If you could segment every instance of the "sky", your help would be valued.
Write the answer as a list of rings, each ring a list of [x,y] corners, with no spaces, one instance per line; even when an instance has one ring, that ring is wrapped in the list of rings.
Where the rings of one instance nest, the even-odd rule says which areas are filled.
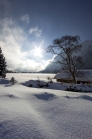
[[[50,45],[55,38],[60,37],[66,35],[79,35],[82,41],[88,40],[92,39],[92,0],[0,0],[0,45],[2,49],[2,51],[6,59],[7,65],[7,69],[17,71],[31,71],[31,72],[44,70],[46,66],[54,59],[55,55],[50,54],[46,53],[45,49]]]

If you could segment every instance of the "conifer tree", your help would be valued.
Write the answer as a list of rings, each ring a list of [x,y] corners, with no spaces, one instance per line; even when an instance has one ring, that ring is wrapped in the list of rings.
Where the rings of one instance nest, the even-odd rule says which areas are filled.
[[[5,78],[6,76],[6,64],[4,55],[3,55],[1,47],[0,48],[0,77]]]

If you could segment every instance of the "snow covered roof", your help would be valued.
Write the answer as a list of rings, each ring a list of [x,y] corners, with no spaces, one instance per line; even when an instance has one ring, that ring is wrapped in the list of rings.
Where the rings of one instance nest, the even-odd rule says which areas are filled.
[[[84,75],[82,75],[78,77],[77,78],[77,79],[88,80],[92,81],[92,70],[80,70],[80,72]],[[69,72],[67,71],[61,71],[55,75],[54,78],[57,79],[72,79],[72,78]]]

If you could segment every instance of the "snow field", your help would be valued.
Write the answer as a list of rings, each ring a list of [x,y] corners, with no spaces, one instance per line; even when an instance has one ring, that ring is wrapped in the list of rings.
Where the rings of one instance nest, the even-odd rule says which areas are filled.
[[[24,86],[23,83],[25,83],[30,80],[37,80],[37,75],[31,75],[26,76],[26,74],[7,74],[7,80],[14,76],[17,81],[17,83],[13,85],[10,85],[9,82],[3,82],[3,84],[0,84],[0,139],[92,139],[92,94],[90,93],[83,93],[58,90],[53,88],[52,89],[40,88],[35,88]],[[47,75],[43,74],[45,75],[39,75],[41,79],[45,80]],[[53,77],[53,74],[49,76]]]

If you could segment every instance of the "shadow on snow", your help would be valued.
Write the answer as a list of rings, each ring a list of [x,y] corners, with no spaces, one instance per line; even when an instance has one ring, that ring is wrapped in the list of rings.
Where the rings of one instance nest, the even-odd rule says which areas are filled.
[[[87,100],[92,101],[92,97],[87,95],[83,95],[78,97],[74,97],[68,96],[66,94],[65,98],[72,99],[83,99]]]
[[[45,101],[51,100],[56,96],[54,94],[50,94],[46,92],[42,94],[35,94],[34,96],[38,99],[47,100]]]

